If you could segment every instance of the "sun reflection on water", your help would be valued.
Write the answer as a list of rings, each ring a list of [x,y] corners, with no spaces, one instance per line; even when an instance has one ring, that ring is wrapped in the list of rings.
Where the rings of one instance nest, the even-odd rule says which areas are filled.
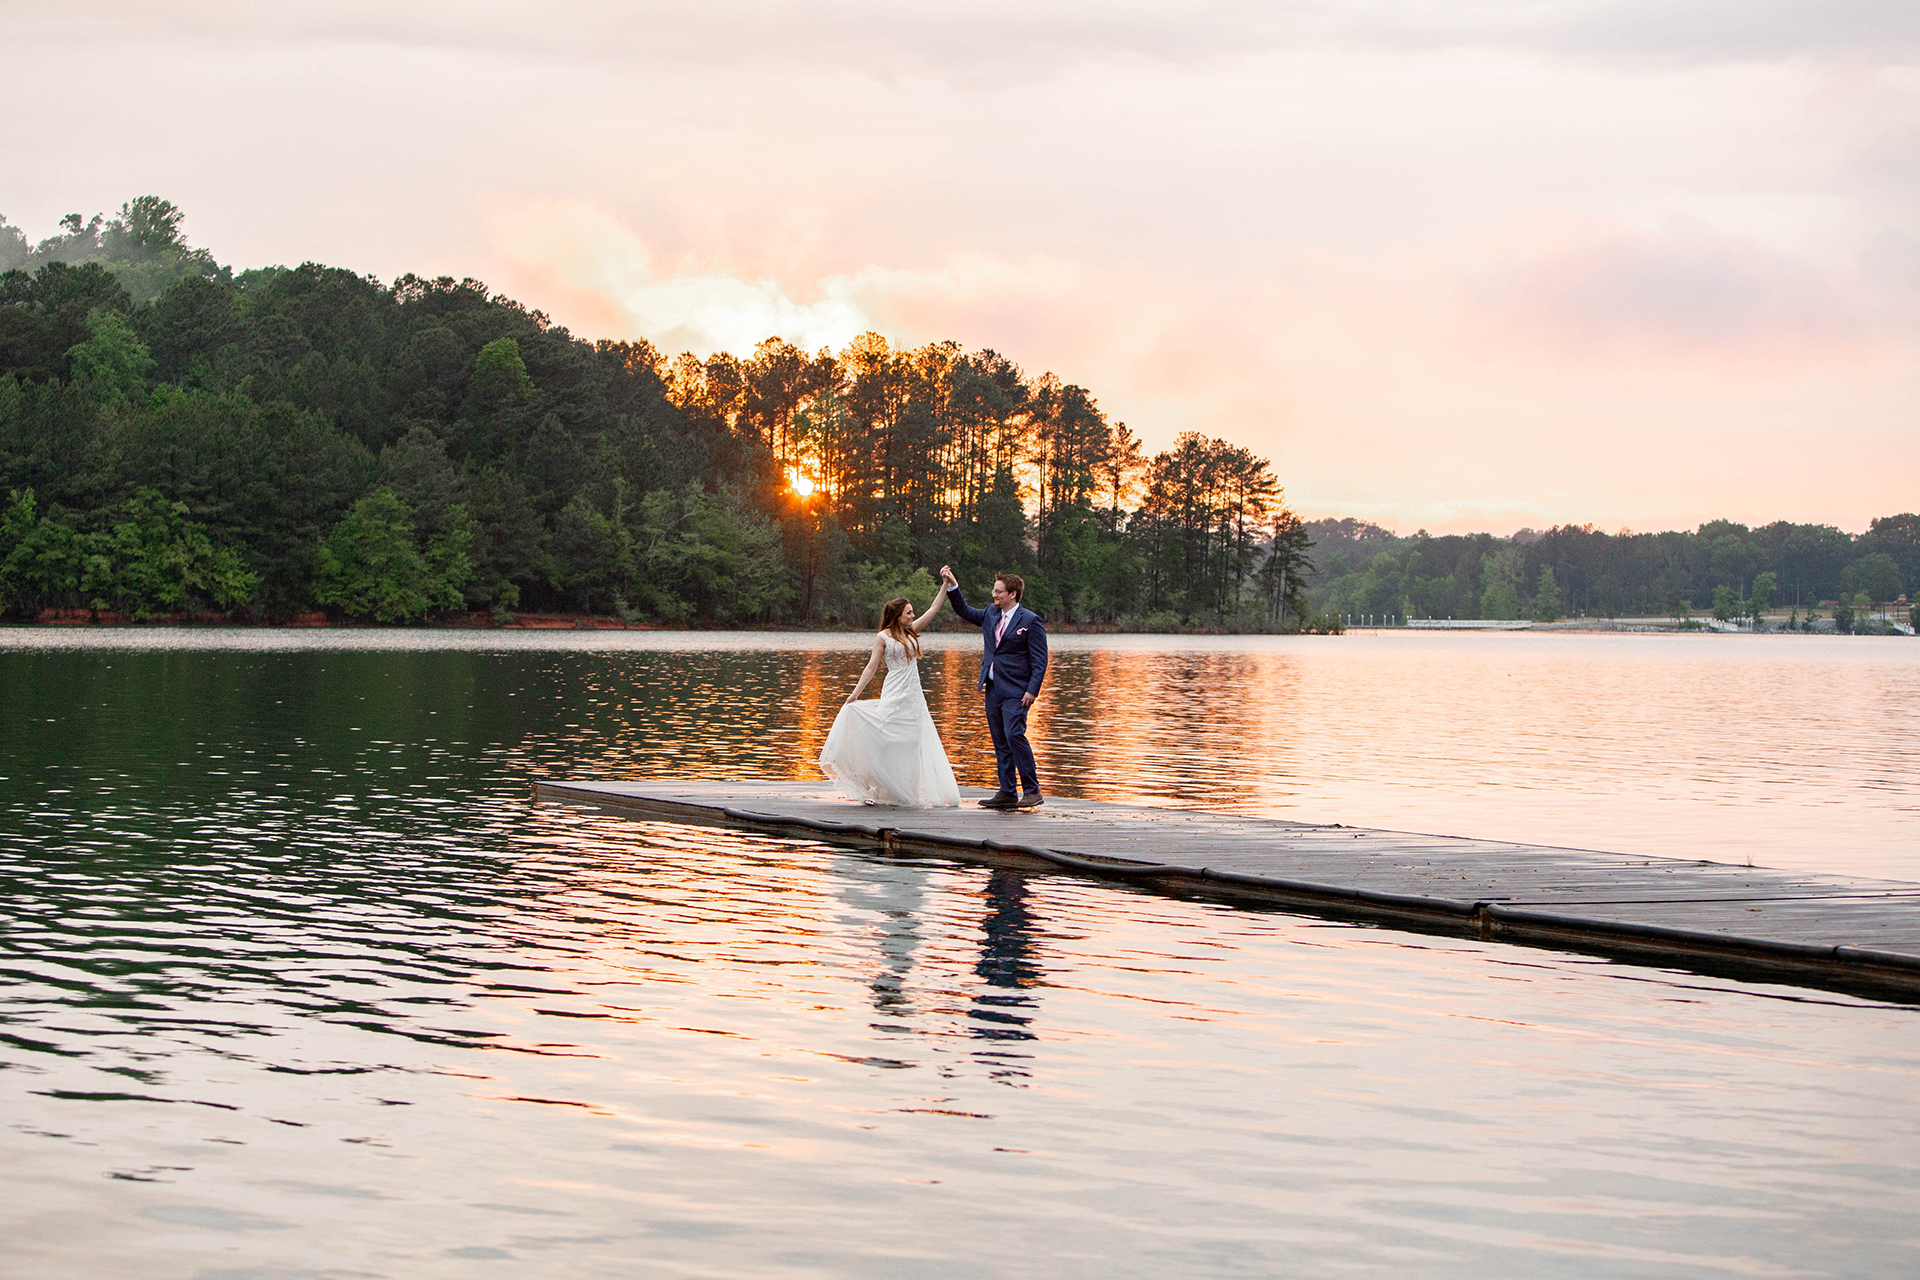
[[[1488,838],[1920,880],[1920,795],[1887,779],[1920,772],[1920,744],[1876,729],[1920,701],[1920,649],[1789,638],[1712,651],[1653,638],[1394,636],[1143,644],[1140,638],[1058,638],[1046,687],[1029,718],[1045,790],[1060,794]],[[634,651],[570,655],[526,679],[531,712],[582,724],[572,735],[517,719],[508,753],[539,774],[636,779],[651,776],[819,780],[819,746],[867,656],[862,636],[783,649]],[[921,668],[930,708],[962,785],[991,785],[994,771],[977,689],[978,641],[955,632],[931,637]]]

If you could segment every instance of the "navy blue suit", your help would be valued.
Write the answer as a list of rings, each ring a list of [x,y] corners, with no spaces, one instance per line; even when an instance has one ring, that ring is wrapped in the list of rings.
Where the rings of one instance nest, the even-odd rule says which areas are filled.
[[[1002,612],[999,608],[975,609],[967,605],[957,585],[948,589],[948,596],[958,617],[982,628],[983,652],[979,684],[985,695],[985,708],[996,757],[999,791],[1014,792],[1016,775],[1027,791],[1039,792],[1034,754],[1026,735],[1027,708],[1022,702],[1023,694],[1039,692],[1048,664],[1046,632],[1039,616],[1016,602],[1009,612],[1004,632],[999,630]]]

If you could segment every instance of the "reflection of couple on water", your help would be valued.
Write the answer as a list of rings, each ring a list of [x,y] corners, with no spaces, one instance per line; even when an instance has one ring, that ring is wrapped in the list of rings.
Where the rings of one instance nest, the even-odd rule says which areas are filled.
[[[1041,618],[1020,603],[1025,584],[1018,574],[1000,574],[994,579],[991,608],[970,608],[950,568],[939,571],[945,590],[918,616],[907,599],[893,599],[884,606],[869,661],[836,718],[820,756],[820,767],[852,798],[871,803],[910,807],[955,806],[961,802],[957,783],[929,711],[919,677],[920,636],[948,598],[959,618],[982,629],[983,649],[979,683],[997,766],[997,792],[979,804],[994,809],[1034,808],[1042,802],[1033,753],[1026,734],[1027,712],[1039,693],[1048,662],[1047,638]],[[860,695],[884,663],[886,672],[879,699],[862,701]]]

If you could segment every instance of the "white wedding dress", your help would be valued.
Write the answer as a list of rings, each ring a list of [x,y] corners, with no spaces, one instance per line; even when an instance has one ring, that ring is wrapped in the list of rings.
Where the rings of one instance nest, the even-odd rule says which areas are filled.
[[[849,798],[877,804],[907,807],[952,807],[961,803],[957,783],[929,711],[919,677],[917,661],[898,640],[883,635],[887,671],[879,699],[853,701],[842,705],[819,756],[820,767]]]

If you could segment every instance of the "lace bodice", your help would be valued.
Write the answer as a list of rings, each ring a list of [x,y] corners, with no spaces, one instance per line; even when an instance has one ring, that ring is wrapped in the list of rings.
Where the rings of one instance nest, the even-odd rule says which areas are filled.
[[[891,673],[911,666],[917,661],[903,644],[889,635],[881,633],[884,641],[887,670]]]

